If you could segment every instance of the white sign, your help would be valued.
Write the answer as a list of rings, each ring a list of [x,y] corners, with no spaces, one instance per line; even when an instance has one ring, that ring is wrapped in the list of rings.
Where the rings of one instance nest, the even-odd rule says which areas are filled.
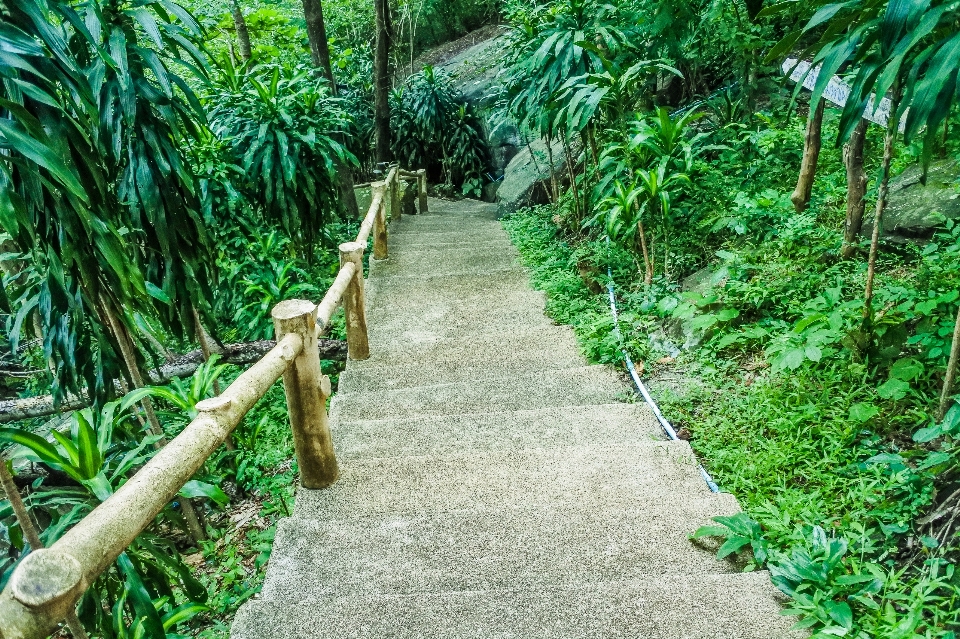
[[[810,63],[806,61],[798,61],[793,58],[788,58],[783,62],[782,69],[784,74],[789,74],[790,79],[797,83],[803,80],[803,87],[812,91],[816,85],[821,66],[819,65],[812,69]],[[837,76],[832,76],[823,92],[823,98],[841,107],[845,105],[851,91],[850,86]],[[863,115],[865,119],[885,127],[890,116],[891,102],[889,98],[882,98],[878,108],[874,109],[874,102],[875,96],[871,94]],[[901,133],[905,131],[906,112],[899,123],[899,129]]]

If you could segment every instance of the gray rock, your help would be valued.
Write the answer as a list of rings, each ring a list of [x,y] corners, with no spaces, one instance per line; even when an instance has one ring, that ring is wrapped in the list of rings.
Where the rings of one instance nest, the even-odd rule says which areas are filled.
[[[929,169],[926,186],[920,182],[921,170],[918,165],[913,165],[891,181],[887,208],[884,213],[883,230],[884,236],[895,241],[929,239],[938,227],[947,219],[960,219],[960,189],[958,185],[960,167],[954,159],[932,163]],[[869,206],[861,233],[867,238],[872,231],[873,211]]]
[[[682,290],[685,292],[692,292],[705,294],[729,277],[729,270],[725,267],[708,266],[695,272],[682,280]]]
[[[510,162],[505,170],[503,179],[497,193],[500,216],[508,215],[525,206],[546,203],[548,199],[548,184],[550,177],[550,165],[547,143],[542,140],[533,140],[529,146],[524,146]],[[553,141],[552,148],[554,170],[560,180],[565,173],[566,164],[563,146],[560,141]]]

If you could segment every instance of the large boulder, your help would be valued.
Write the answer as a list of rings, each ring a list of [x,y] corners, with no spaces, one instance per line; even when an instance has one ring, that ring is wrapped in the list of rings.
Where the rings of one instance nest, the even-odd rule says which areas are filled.
[[[508,215],[525,206],[549,202],[550,158],[547,143],[543,140],[534,140],[528,145],[524,145],[506,167],[503,178],[496,193],[500,216]],[[558,180],[562,179],[567,167],[562,142],[556,141],[552,143],[553,168]]]
[[[918,165],[911,166],[890,182],[888,201],[884,214],[882,229],[885,237],[894,241],[929,239],[945,219],[960,219],[960,190],[958,180],[960,168],[955,160],[945,160],[931,164],[925,185],[921,183],[922,171]],[[867,210],[862,233],[868,237],[872,231],[872,210]]]
[[[485,39],[463,48],[460,52],[437,65],[451,80],[467,101],[478,111],[484,123],[484,132],[491,154],[491,182],[484,190],[484,201],[497,202],[501,216],[511,213],[520,207],[547,202],[549,198],[550,162],[546,142],[537,139],[527,144],[515,121],[504,117],[502,99],[503,75],[502,54],[506,46],[507,36],[503,30],[488,28],[476,33]],[[560,141],[552,144],[553,166],[559,180],[563,180],[566,174],[565,156]],[[579,156],[579,147],[574,144],[574,154]]]
[[[502,74],[501,57],[505,46],[506,36],[502,30],[483,30],[492,37],[471,45],[437,67],[447,74],[453,84],[480,115],[484,124],[484,132],[490,149],[492,177],[499,178],[522,146],[521,135],[515,123],[503,117],[502,110],[498,108],[502,86]]]

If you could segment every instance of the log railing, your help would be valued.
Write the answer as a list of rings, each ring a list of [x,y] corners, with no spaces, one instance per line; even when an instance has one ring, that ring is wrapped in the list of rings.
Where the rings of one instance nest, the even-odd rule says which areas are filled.
[[[370,357],[364,301],[363,255],[372,232],[374,259],[387,259],[387,212],[394,223],[400,219],[399,180],[417,181],[421,213],[427,212],[425,171],[411,172],[392,167],[383,182],[372,182],[373,199],[355,241],[340,245],[341,269],[319,305],[305,300],[286,300],[272,310],[277,345],[236,379],[220,396],[197,403],[198,416],[111,496],[48,548],[33,550],[20,562],[0,596],[0,639],[42,639],[49,636],[75,607],[85,590],[106,570],[176,495],[276,381],[282,377],[302,487],[309,489],[325,488],[337,480],[338,470],[327,420],[326,402],[331,393],[330,379],[321,373],[318,340],[340,304],[344,305],[349,359],[360,360]]]

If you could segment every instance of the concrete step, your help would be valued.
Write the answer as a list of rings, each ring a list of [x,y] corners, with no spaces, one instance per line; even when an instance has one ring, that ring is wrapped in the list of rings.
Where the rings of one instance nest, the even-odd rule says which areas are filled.
[[[506,340],[514,347],[524,347],[522,339],[530,339],[528,350],[543,347],[545,339],[560,339],[568,341],[571,345],[576,343],[575,333],[568,327],[555,325],[539,308],[541,301],[538,297],[527,296],[528,305],[513,308],[496,303],[484,304],[488,301],[482,297],[466,299],[460,304],[440,300],[426,301],[418,305],[411,305],[409,314],[399,313],[389,308],[377,307],[367,313],[368,337],[372,345],[388,350],[406,349],[408,345],[426,345],[446,340],[452,342],[480,341],[497,350],[502,350],[501,342]]]
[[[467,245],[459,249],[451,249],[448,244],[440,247],[425,247],[414,250],[410,249],[394,251],[387,260],[373,261],[370,268],[370,277],[378,277],[405,276],[416,273],[435,276],[440,275],[461,275],[489,273],[516,269],[519,265],[519,256],[513,248],[499,248],[491,250],[488,246],[475,247]]]
[[[515,250],[514,246],[507,236],[481,240],[469,236],[457,235],[433,242],[425,242],[415,235],[408,235],[390,242],[389,250],[391,256],[397,253],[427,249],[438,249],[445,248],[452,251],[467,248],[485,248],[489,250]]]
[[[625,513],[618,510],[584,509],[575,504],[556,509],[469,512],[415,517],[391,515],[349,520],[308,521],[301,519],[283,519],[277,529],[275,550],[262,591],[263,598],[293,601],[331,594],[403,594],[567,586],[668,574],[705,574],[736,571],[734,565],[715,561],[716,548],[697,547],[688,539],[690,533],[721,515],[733,515],[741,510],[731,495],[711,495],[675,503],[672,509]]]
[[[342,519],[391,514],[413,516],[483,510],[505,512],[516,509],[529,511],[565,507],[575,503],[582,509],[644,513],[673,507],[679,498],[686,500],[711,494],[698,472],[695,457],[685,441],[650,441],[642,443],[514,450],[460,451],[448,454],[382,458],[344,458],[340,460],[340,478],[331,487],[321,490],[297,490],[294,517],[310,520]]]
[[[390,348],[391,357],[384,354],[376,342],[372,342],[372,350],[381,357],[379,361],[349,362],[346,371],[340,375],[338,391],[346,393],[379,391],[460,382],[489,380],[519,375],[530,375],[539,372],[588,366],[586,360],[569,344],[558,344],[558,348],[550,350],[551,338],[538,336],[531,340],[508,339],[506,344],[497,338],[477,345],[477,353],[459,359],[455,354],[468,352],[460,348],[452,353],[444,344],[455,344],[459,341],[456,337],[426,344],[408,343],[406,350],[398,351],[396,343]]]
[[[544,363],[549,359],[584,363],[570,326],[557,326],[550,324],[537,324],[533,326],[519,326],[509,331],[498,325],[485,325],[481,327],[470,327],[470,331],[456,332],[434,323],[430,326],[403,326],[394,331],[389,328],[397,323],[379,324],[375,330],[370,326],[370,359],[360,362],[348,360],[347,371],[374,372],[382,366],[449,366],[464,365],[470,362],[481,364],[508,360],[516,355],[520,359],[530,352],[539,353]]]
[[[369,310],[384,308],[389,312],[402,313],[404,309],[440,302],[447,304],[468,303],[482,297],[502,307],[512,304],[532,303],[537,299],[544,300],[543,294],[530,289],[527,272],[518,266],[491,274],[434,275],[413,273],[409,276],[389,277],[378,277],[367,280],[365,288],[366,302]]]
[[[469,229],[489,225],[501,225],[496,217],[482,213],[465,214],[443,211],[431,212],[427,215],[404,216],[399,223],[390,226],[389,230],[396,230],[401,231],[412,228],[441,225],[445,224],[462,228]]]
[[[406,216],[402,219],[425,217],[437,215],[484,216],[495,220],[500,210],[497,204],[468,199],[458,200],[447,200],[430,197],[428,201],[428,215]]]
[[[233,639],[487,639],[798,639],[809,634],[791,630],[793,619],[780,616],[780,603],[766,572],[713,575],[664,575],[641,580],[615,581],[571,587],[548,587],[392,595],[329,595],[294,603],[256,600],[245,605],[238,614],[232,629]]]
[[[332,398],[330,411],[332,418],[342,421],[433,416],[492,411],[496,412],[554,407],[612,403],[626,395],[629,387],[614,372],[602,365],[577,368],[542,371],[530,374],[462,382],[438,384],[411,388],[353,393],[338,393]]]
[[[448,243],[467,240],[479,243],[508,239],[506,232],[499,223],[491,222],[485,222],[478,227],[466,229],[458,229],[456,223],[416,226],[402,222],[398,225],[391,226],[389,233],[389,245],[405,246],[409,243],[427,244]]]
[[[334,444],[338,458],[365,457],[381,458],[426,455],[439,455],[477,451],[505,451],[537,448],[541,449],[591,445],[612,446],[663,440],[662,430],[652,412],[645,405],[607,404],[603,405],[475,414],[438,417],[337,422],[332,425]]]

